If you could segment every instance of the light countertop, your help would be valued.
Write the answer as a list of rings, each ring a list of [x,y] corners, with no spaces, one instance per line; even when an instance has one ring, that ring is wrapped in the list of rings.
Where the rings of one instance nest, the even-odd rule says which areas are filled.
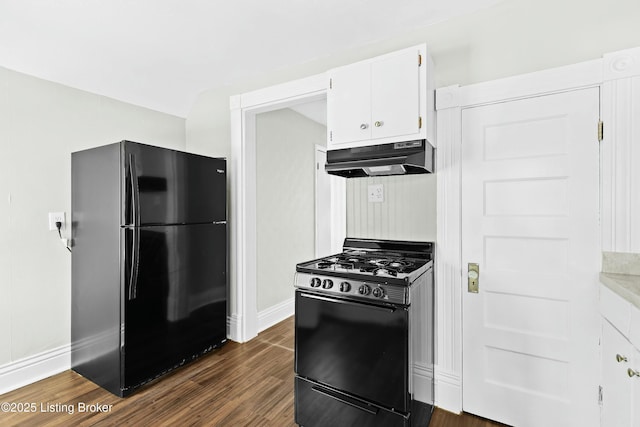
[[[640,309],[640,254],[632,253],[610,252],[603,252],[602,265],[602,271],[600,274],[600,280],[602,284]]]
[[[608,273],[602,272],[600,275],[600,280],[602,284],[634,305],[640,310],[640,275],[635,275],[615,273]]]

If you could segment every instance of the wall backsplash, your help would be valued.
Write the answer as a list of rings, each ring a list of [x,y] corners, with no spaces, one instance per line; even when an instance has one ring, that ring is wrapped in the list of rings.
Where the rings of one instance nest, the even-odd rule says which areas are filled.
[[[436,174],[411,175],[347,179],[347,236],[354,237],[401,240],[430,241],[435,241],[436,235]],[[370,185],[382,185],[383,193],[383,202],[368,202],[368,190]]]
[[[616,252],[602,251],[602,273],[612,273],[632,275],[640,275],[640,253],[630,253]]]

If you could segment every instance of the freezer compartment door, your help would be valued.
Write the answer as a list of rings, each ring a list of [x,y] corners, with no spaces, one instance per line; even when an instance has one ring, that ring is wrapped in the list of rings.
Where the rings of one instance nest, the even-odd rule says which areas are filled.
[[[227,245],[226,226],[222,224],[202,224],[198,225],[142,227],[122,229],[124,258],[122,299],[124,310],[123,345],[122,349],[124,385],[126,389],[131,389],[221,344],[226,340],[227,260]]]
[[[123,179],[122,204],[122,225],[141,226],[163,224],[189,224],[226,221],[226,159],[214,158],[125,141],[122,150]]]

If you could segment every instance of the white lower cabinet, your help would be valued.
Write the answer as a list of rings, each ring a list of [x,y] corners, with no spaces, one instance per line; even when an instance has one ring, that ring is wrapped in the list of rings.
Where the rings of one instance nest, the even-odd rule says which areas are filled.
[[[640,331],[640,309],[630,303],[603,286],[600,299],[602,319],[601,353],[602,359],[601,381],[602,395],[601,427],[640,427],[640,350],[640,343],[638,339]]]
[[[633,427],[640,427],[640,377],[638,376],[640,369],[640,352],[636,349],[634,352],[634,362],[635,376],[633,380],[632,401],[632,423],[631,423]]]
[[[626,338],[605,319],[603,319],[602,340],[602,427],[633,426],[640,425],[639,413],[634,417],[633,411],[635,406],[634,402],[640,398],[640,392],[638,388],[639,378],[629,376],[628,369],[635,370],[640,369],[640,355]]]

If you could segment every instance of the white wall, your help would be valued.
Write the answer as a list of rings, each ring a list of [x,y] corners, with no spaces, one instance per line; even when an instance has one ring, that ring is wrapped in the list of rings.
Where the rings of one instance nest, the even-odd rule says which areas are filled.
[[[0,68],[0,366],[65,345],[70,344],[70,255],[58,240],[56,232],[47,230],[47,212],[65,211],[69,220],[71,203],[70,152],[127,139],[181,149],[185,149],[184,119],[149,110]]]
[[[369,238],[421,241],[436,241],[436,175],[431,174],[426,175],[414,175],[360,178],[347,180],[347,236]],[[368,185],[383,185],[383,202],[368,202],[368,189]]]
[[[426,41],[436,64],[436,83],[438,87],[454,84],[468,84],[560,66],[600,57],[605,53],[640,45],[640,32],[636,29],[640,18],[640,2],[635,0],[507,0],[493,7],[427,27],[407,32],[401,36],[371,44],[358,49],[339,51],[328,57],[323,57],[311,62],[285,68],[276,73],[263,74],[258,78],[222,88],[203,92],[195,102],[187,118],[187,144],[190,150],[219,154],[223,151],[229,152],[229,96],[320,73],[329,69]]]
[[[229,96],[324,72],[329,69],[416,44],[426,42],[436,65],[436,86],[440,87],[455,84],[468,84],[570,64],[600,57],[605,53],[640,45],[640,0],[508,0],[493,7],[427,27],[407,32],[400,36],[356,49],[341,51],[305,64],[292,66],[275,73],[265,74],[253,80],[202,93],[196,101],[186,121],[187,146],[189,150],[206,154],[230,153]],[[416,231],[416,236],[431,240],[435,233],[434,198],[436,178],[407,179],[393,191],[396,195],[393,203],[400,203],[411,212],[411,220],[404,225]],[[356,203],[362,196],[367,187],[352,183],[349,197],[350,205],[348,215],[351,219],[349,231],[364,237],[384,236],[388,238],[402,238],[407,233],[396,229],[398,219],[380,212],[371,229],[355,223],[355,219],[377,214],[369,211],[370,205]],[[400,190],[400,186],[422,188],[424,182],[424,193]]]
[[[287,108],[256,115],[256,134],[257,154],[256,158],[257,192],[257,308],[260,312],[293,298],[293,281],[296,264],[314,258],[315,244],[315,189],[315,145],[326,145],[326,127],[311,120]]]

